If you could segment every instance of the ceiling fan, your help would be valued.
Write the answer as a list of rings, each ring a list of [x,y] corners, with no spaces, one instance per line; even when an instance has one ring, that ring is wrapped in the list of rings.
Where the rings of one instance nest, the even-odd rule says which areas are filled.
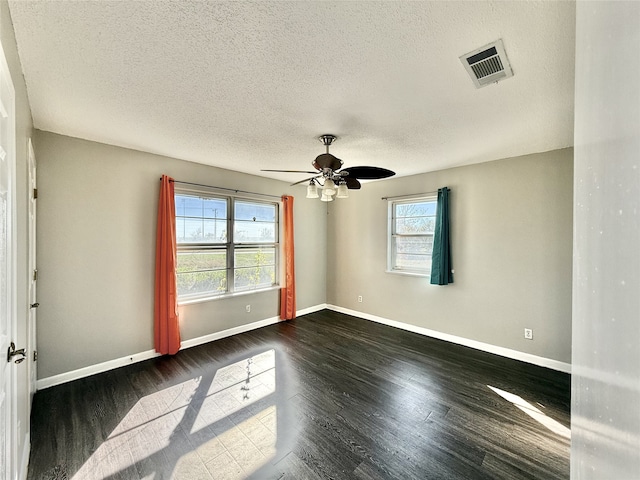
[[[332,201],[334,195],[338,198],[344,198],[348,197],[347,189],[361,189],[361,184],[359,180],[381,179],[393,176],[395,172],[384,168],[369,166],[361,166],[342,168],[343,162],[329,152],[329,146],[338,139],[335,135],[325,134],[317,138],[326,146],[326,153],[318,155],[312,164],[316,171],[288,170],[278,170],[264,169],[260,171],[295,173],[302,173],[313,174],[313,176],[292,184],[293,185],[309,182],[307,189],[307,198],[319,198],[317,186],[322,187],[322,201]]]

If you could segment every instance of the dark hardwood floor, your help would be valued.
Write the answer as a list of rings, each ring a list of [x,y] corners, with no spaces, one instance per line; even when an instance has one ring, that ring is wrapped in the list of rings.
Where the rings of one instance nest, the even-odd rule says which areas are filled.
[[[326,310],[179,352],[175,357],[157,358],[37,392],[32,413],[32,446],[28,479],[292,479],[569,479],[570,376]]]

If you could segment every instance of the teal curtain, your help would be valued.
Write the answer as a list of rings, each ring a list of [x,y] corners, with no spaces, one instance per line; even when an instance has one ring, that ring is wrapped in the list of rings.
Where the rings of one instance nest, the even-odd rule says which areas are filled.
[[[453,282],[453,277],[451,257],[449,219],[449,194],[450,190],[447,186],[438,190],[436,217],[432,258],[431,278],[429,283],[437,285],[446,285]]]

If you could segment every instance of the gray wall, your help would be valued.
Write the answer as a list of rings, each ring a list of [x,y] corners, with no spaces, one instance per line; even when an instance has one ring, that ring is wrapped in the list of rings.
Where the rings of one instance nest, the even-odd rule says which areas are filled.
[[[327,303],[372,315],[566,363],[571,361],[572,166],[572,149],[565,149],[413,176],[368,183],[346,201],[337,200],[329,205]],[[380,197],[435,191],[442,186],[450,186],[451,229],[455,283],[448,286],[429,285],[429,279],[386,273],[387,231],[387,202]],[[524,327],[533,329],[534,341],[524,339]],[[357,303],[357,295],[362,295],[363,303]]]
[[[278,195],[288,193],[296,195],[296,263],[298,310],[326,303],[564,362],[570,362],[570,339],[572,151],[568,149],[367,184],[348,199],[328,204],[304,198],[304,187],[290,188],[287,183],[39,131],[35,138],[39,184],[38,239],[39,297],[38,344],[40,355],[39,379],[153,349],[153,279],[158,179],[162,172],[181,180]],[[445,184],[451,187],[452,232],[456,283],[447,287],[430,286],[427,279],[386,274],[387,203],[379,197],[432,191]],[[273,291],[180,307],[182,340],[188,340],[278,315],[278,293]],[[523,328],[534,329],[534,341],[524,341]],[[251,313],[244,312],[246,303],[253,305]],[[357,303],[357,295],[363,295],[364,303]]]
[[[571,479],[640,479],[640,92],[640,2],[577,2],[575,148],[575,216],[572,410]]]
[[[29,197],[27,172],[28,164],[28,141],[33,131],[33,126],[26,88],[19,57],[9,9],[6,0],[1,0],[0,5],[0,39],[15,89],[16,135],[16,191],[17,225],[17,329],[13,338],[18,348],[28,347],[28,237],[28,203]],[[15,370],[17,377],[17,420],[19,427],[17,454],[19,463],[28,451],[29,418],[30,414],[29,385],[27,362],[32,362],[30,355],[28,360],[19,365]]]
[[[153,349],[153,300],[156,217],[160,175],[166,174],[178,180],[276,195],[295,194],[297,305],[298,310],[326,303],[326,282],[324,258],[326,251],[326,216],[320,202],[304,201],[304,186],[292,187],[283,182],[40,131],[36,131],[35,148],[38,161],[38,299],[41,304],[38,317],[39,379]],[[188,340],[246,324],[278,316],[279,291],[269,291],[180,307],[182,340]],[[251,314],[245,311],[245,304],[251,304]]]

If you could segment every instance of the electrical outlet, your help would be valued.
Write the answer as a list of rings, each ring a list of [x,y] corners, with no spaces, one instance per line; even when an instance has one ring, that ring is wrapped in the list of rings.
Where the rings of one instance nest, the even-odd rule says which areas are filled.
[[[533,338],[533,333],[532,329],[525,328],[524,331],[524,338],[527,339],[532,340]]]
[[[251,305],[246,305],[246,307],[245,308],[247,313],[251,312]]]
[[[363,302],[363,298],[360,294],[360,296],[358,296],[358,303],[362,303]]]

